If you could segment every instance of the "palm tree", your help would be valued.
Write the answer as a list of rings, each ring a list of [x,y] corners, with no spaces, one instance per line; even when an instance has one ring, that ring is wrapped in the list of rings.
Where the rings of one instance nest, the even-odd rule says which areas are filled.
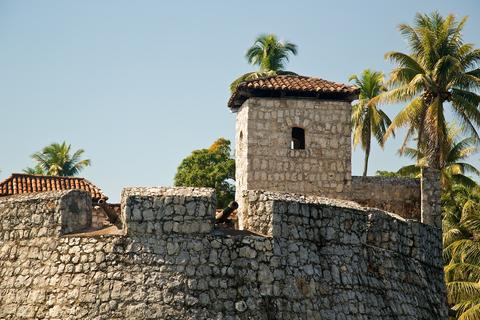
[[[470,188],[463,185],[456,185],[450,192],[443,197],[443,244],[444,248],[443,251],[445,279],[447,285],[448,297],[448,301],[453,315],[452,319],[468,320],[480,318],[480,191],[479,187]]]
[[[37,164],[33,167],[28,167],[23,170],[23,172],[28,174],[35,175],[47,175],[47,174],[43,168],[43,167],[38,164]]]
[[[444,190],[448,190],[455,184],[462,184],[469,187],[474,187],[477,183],[465,174],[472,174],[478,177],[480,176],[480,172],[476,167],[464,161],[470,156],[478,152],[478,141],[474,136],[465,138],[460,138],[460,129],[454,125],[447,125],[447,135],[445,143],[448,148],[442,148],[442,152],[446,152],[440,157],[441,161],[439,167],[441,174],[441,182]],[[421,168],[427,166],[428,160],[424,153],[415,148],[403,147],[402,154],[409,157],[413,160],[416,160],[416,164],[414,164],[402,167],[397,173],[403,176],[412,176],[421,177]]]
[[[78,174],[83,169],[91,164],[91,160],[87,159],[81,160],[81,157],[85,150],[81,149],[75,151],[71,156],[71,145],[64,143],[53,143],[43,148],[40,152],[36,152],[31,156],[33,160],[37,162],[36,166],[33,168],[28,168],[23,171],[27,173],[60,176],[73,176]]]
[[[444,18],[436,12],[429,15],[423,14],[417,14],[413,26],[403,24],[399,26],[400,33],[406,38],[412,53],[390,52],[386,54],[386,58],[396,63],[397,67],[392,71],[389,83],[391,90],[384,95],[383,99],[387,102],[407,102],[407,104],[394,119],[387,131],[385,138],[389,137],[393,130],[402,127],[407,127],[407,132],[403,146],[413,137],[417,136],[417,148],[427,157],[429,166],[438,169],[441,163],[446,161],[441,157],[447,154],[441,150],[446,147],[447,126],[444,114],[445,102],[450,104],[453,112],[460,120],[464,131],[470,136],[479,138],[476,128],[480,123],[480,113],[479,109],[480,97],[476,92],[480,86],[480,50],[474,48],[474,44],[464,43],[462,36],[462,31],[467,19],[463,18],[459,22],[452,14]]]
[[[246,55],[247,59],[250,64],[260,66],[260,71],[280,71],[285,68],[285,64],[289,59],[289,54],[297,55],[297,46],[294,44],[287,41],[283,42],[279,41],[275,34],[264,35],[266,34],[258,36],[253,46],[248,49]]]
[[[296,74],[292,72],[284,70],[286,62],[288,62],[290,54],[297,55],[297,46],[291,42],[285,41],[279,41],[276,35],[272,34],[263,34],[257,37],[253,45],[247,50],[246,57],[249,63],[260,67],[259,71],[247,73],[241,76],[231,83],[230,89],[233,93],[240,82],[262,77],[280,74]]]
[[[353,105],[352,116],[353,140],[354,147],[360,143],[365,152],[363,177],[367,175],[369,157],[371,148],[371,140],[372,134],[383,149],[384,142],[383,138],[389,125],[391,124],[391,120],[382,110],[377,108],[378,104],[379,96],[385,89],[383,83],[383,73],[365,69],[360,76],[352,75],[348,81],[354,81],[355,85],[360,88],[359,100]]]

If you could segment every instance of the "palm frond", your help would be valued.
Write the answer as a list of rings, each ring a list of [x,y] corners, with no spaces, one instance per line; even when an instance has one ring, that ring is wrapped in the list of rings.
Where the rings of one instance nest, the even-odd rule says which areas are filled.
[[[455,304],[467,300],[471,300],[480,297],[480,283],[477,283],[465,281],[453,281],[446,284],[447,288],[448,295],[447,293],[448,300],[450,304]]]
[[[461,314],[458,320],[476,320],[480,319],[480,298],[475,298],[477,299],[470,300],[469,303],[470,308],[464,310]]]
[[[445,277],[447,282],[460,280],[464,279],[468,279],[470,281],[476,282],[480,281],[480,265],[461,262],[456,263],[451,263],[447,264],[444,268]]]
[[[402,109],[392,121],[385,133],[384,140],[388,139],[394,132],[396,130],[411,124],[414,119],[418,119],[423,105],[423,102],[421,98],[417,97],[418,98],[412,100],[407,106]]]

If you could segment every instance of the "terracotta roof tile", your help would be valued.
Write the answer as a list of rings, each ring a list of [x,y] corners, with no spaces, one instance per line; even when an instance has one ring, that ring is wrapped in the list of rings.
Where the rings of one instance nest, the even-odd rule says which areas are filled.
[[[109,198],[102,193],[101,189],[92,184],[91,182],[84,178],[74,177],[52,176],[34,175],[14,173],[11,176],[0,183],[0,196],[5,196],[36,192],[57,191],[75,189],[86,191],[90,193],[92,198],[92,201],[97,202],[101,200],[105,201]]]
[[[357,87],[329,81],[318,78],[294,75],[275,75],[246,81],[239,84],[236,90],[232,95],[228,103],[229,108],[238,108],[248,97],[255,96],[270,96],[281,95],[281,92],[290,96],[327,98],[336,99],[342,99],[352,101],[358,96],[359,89]]]

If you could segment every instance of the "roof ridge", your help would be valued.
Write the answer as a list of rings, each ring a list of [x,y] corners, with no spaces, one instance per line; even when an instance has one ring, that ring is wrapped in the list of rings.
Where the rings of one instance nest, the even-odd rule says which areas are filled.
[[[67,176],[61,176],[45,175],[22,173],[12,173],[9,177],[0,182],[0,196],[6,196],[10,195],[37,192],[77,189],[87,191],[95,201],[103,199],[104,202],[109,198],[104,194],[102,189],[97,186],[90,181],[83,177]]]
[[[94,188],[98,189],[98,192],[103,195],[107,200],[109,198],[106,196],[101,188],[94,184],[92,182],[85,178],[82,178],[83,180],[89,184]]]
[[[239,86],[243,84],[257,81],[261,80],[265,80],[275,78],[281,77],[288,78],[288,77],[295,78],[301,78],[307,80],[318,80],[341,86],[352,88],[356,88],[358,87],[352,84],[347,84],[330,80],[326,80],[326,79],[315,76],[298,75],[290,74],[277,74],[275,75],[267,75],[259,77],[254,79],[250,79],[243,81],[239,84]]]
[[[356,85],[332,81],[317,77],[294,74],[278,74],[274,75],[266,75],[255,79],[251,79],[241,82],[231,96],[227,105],[233,110],[239,107],[249,98],[253,96],[267,96],[272,97],[276,96],[283,97],[288,95],[294,97],[303,97],[322,98],[347,101],[350,102],[358,98],[359,89]]]
[[[83,177],[69,176],[63,176],[47,175],[37,174],[19,173],[12,173],[7,179],[11,178],[15,176],[34,177],[53,178],[63,178],[87,180]]]

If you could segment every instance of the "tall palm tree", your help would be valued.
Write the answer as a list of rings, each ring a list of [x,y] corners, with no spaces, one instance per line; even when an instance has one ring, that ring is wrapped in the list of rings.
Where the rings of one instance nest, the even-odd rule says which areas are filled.
[[[80,149],[71,154],[71,145],[64,142],[62,143],[53,143],[45,147],[40,151],[35,153],[30,157],[38,164],[33,168],[28,168],[23,171],[27,173],[40,174],[59,176],[73,176],[77,174],[92,163],[89,159],[81,159],[81,158],[85,150]]]
[[[263,34],[257,37],[253,45],[247,50],[246,57],[247,61],[252,65],[259,66],[259,71],[251,72],[244,74],[231,83],[230,89],[233,93],[240,82],[262,77],[279,74],[296,74],[289,71],[285,71],[285,66],[288,61],[291,54],[296,55],[297,53],[297,46],[291,42],[279,40],[275,34]]]
[[[371,147],[371,143],[372,135],[383,149],[384,142],[383,138],[389,125],[391,124],[391,120],[382,110],[378,108],[378,102],[380,94],[385,90],[383,83],[383,73],[366,69],[361,73],[360,77],[353,75],[348,80],[353,81],[360,89],[359,100],[353,105],[352,116],[353,140],[354,147],[360,143],[365,152],[363,176],[367,176],[368,164]]]
[[[480,191],[479,187],[470,188],[462,185],[456,185],[449,193],[444,196],[443,206],[443,251],[445,279],[447,286],[448,296],[448,300],[452,313],[451,319],[469,320],[480,319]]]
[[[253,65],[257,65],[260,67],[260,71],[282,71],[285,67],[285,63],[289,61],[289,54],[297,55],[297,45],[287,41],[282,42],[278,40],[277,36],[273,34],[263,34],[256,38],[254,45],[247,50],[246,57],[249,63]]]
[[[444,112],[446,101],[450,104],[453,112],[460,120],[464,131],[470,136],[479,137],[476,128],[480,123],[480,113],[479,109],[480,97],[476,92],[480,87],[480,50],[474,48],[474,44],[464,43],[462,35],[462,31],[466,21],[466,17],[458,21],[453,15],[449,15],[445,18],[436,12],[429,15],[425,14],[416,14],[413,26],[403,24],[399,26],[400,33],[406,38],[410,48],[410,54],[398,52],[388,52],[385,57],[396,63],[397,67],[392,71],[389,83],[391,90],[384,95],[384,101],[391,102],[406,102],[407,104],[393,120],[386,134],[385,139],[396,129],[402,127],[408,127],[403,147],[411,137],[417,137],[418,148],[427,157],[429,166],[438,169],[445,153],[441,149],[446,147],[447,127]]]
[[[462,184],[468,187],[473,187],[477,183],[465,174],[472,174],[477,177],[480,177],[480,171],[475,167],[465,161],[470,156],[478,152],[478,141],[474,136],[465,138],[460,138],[460,129],[454,125],[447,125],[446,148],[442,148],[442,152],[446,152],[440,156],[441,160],[439,167],[441,174],[441,183],[444,190],[449,190],[455,184]],[[401,168],[397,173],[406,176],[412,176],[421,177],[421,168],[427,166],[428,160],[424,154],[416,148],[405,147],[402,151],[402,154],[416,161],[416,164],[408,165]]]

